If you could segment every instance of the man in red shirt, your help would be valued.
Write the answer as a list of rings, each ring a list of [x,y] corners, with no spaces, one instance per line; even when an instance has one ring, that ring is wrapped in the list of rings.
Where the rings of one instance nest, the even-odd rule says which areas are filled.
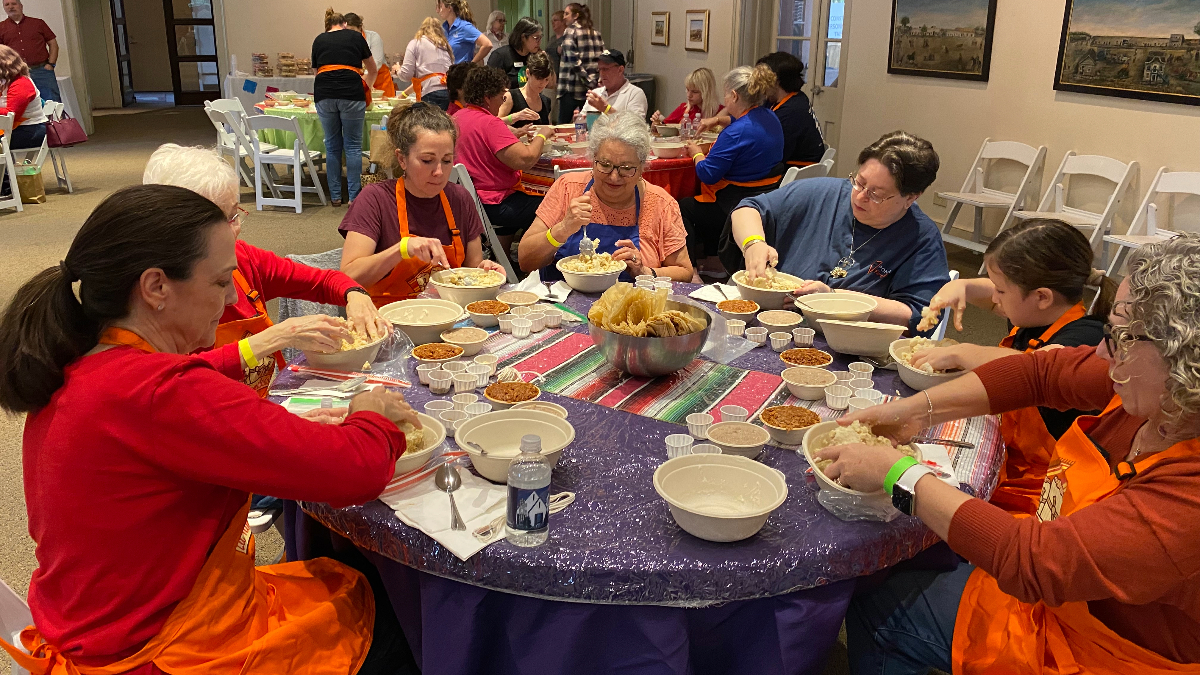
[[[0,43],[15,49],[29,67],[30,77],[37,86],[43,100],[62,101],[55,73],[55,68],[59,53],[56,36],[44,20],[23,15],[23,3],[19,0],[3,0],[3,7],[8,18],[0,23]]]

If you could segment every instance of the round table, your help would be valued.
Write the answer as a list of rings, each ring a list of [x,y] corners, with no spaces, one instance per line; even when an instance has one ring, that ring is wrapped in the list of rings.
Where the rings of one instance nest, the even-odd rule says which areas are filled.
[[[315,108],[311,105],[307,107],[271,107],[262,109],[263,114],[296,119],[308,149],[317,152],[325,153],[324,131]],[[372,125],[379,126],[391,111],[391,108],[379,108],[372,106],[366,110],[365,114],[362,141],[362,150],[370,150],[370,134]],[[284,148],[290,148],[294,141],[294,133],[272,129],[259,131],[259,140]]]
[[[642,177],[649,183],[662,187],[673,197],[678,200],[700,194],[693,161],[688,158],[653,158],[648,160]],[[566,170],[591,167],[591,161],[586,157],[572,155],[553,158],[543,156],[533,167],[522,172],[521,182],[526,188],[536,194],[545,194],[554,180],[554,169]]]

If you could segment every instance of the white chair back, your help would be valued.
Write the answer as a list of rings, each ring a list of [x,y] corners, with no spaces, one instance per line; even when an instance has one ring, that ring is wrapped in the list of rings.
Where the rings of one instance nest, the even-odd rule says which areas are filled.
[[[1095,155],[1078,155],[1073,151],[1068,151],[1048,188],[1044,194],[1036,212],[1016,212],[1017,218],[1047,217],[1058,217],[1090,234],[1089,239],[1098,256],[1102,256],[1102,238],[1109,234],[1114,216],[1121,204],[1138,169],[1138,162],[1124,163],[1112,158]],[[1099,212],[1070,205],[1072,192],[1080,185],[1090,193],[1096,182],[1090,178],[1111,182],[1111,189],[1106,189],[1099,196],[1104,205]]]
[[[3,154],[3,168],[10,186],[11,193],[9,198],[0,200],[0,208],[15,208],[19,213],[24,210],[19,193],[16,177],[15,164],[12,151],[9,145],[9,141],[13,127],[15,115],[12,111],[0,117],[0,150]]]
[[[780,183],[780,188],[792,182],[805,179],[827,177],[832,165],[832,160],[822,162],[803,167],[791,166],[785,173]]]
[[[20,596],[2,581],[0,581],[0,637],[12,644],[22,649],[19,638],[21,632],[28,626],[34,623],[28,606]],[[10,656],[11,671],[12,675],[29,675],[29,671],[22,668]]]
[[[458,184],[465,188],[471,195],[476,207],[477,212],[482,222],[492,248],[498,258],[497,262],[505,269],[507,280],[514,283],[519,279],[512,267],[509,258],[508,251],[505,251],[483,207],[466,167],[461,164],[455,164],[451,172],[449,182]]]
[[[290,206],[298,213],[302,213],[304,192],[317,193],[323,205],[327,204],[324,188],[319,179],[314,163],[322,160],[322,153],[309,151],[297,120],[292,117],[265,115],[256,115],[245,118],[247,129],[245,135],[235,128],[234,132],[240,142],[249,145],[253,159],[255,175],[256,207],[259,211],[264,206]],[[260,142],[258,132],[267,130],[276,130],[293,134],[293,144],[291,150]],[[292,185],[277,183],[274,165],[289,165],[292,169]],[[302,186],[302,180],[306,169],[313,183],[312,187]],[[283,199],[279,194],[280,189],[293,191],[293,199]],[[265,182],[273,195],[268,198],[263,195],[262,188]],[[237,113],[229,110],[223,113],[229,120]]]
[[[819,163],[823,164],[828,162],[831,168],[835,159],[837,150],[831,147],[827,147]]]
[[[937,341],[944,339],[946,334],[948,325],[953,319],[953,312],[952,308],[948,307],[943,310],[941,318],[930,339]],[[956,270],[949,270],[949,280],[954,281],[960,278],[960,273]]]

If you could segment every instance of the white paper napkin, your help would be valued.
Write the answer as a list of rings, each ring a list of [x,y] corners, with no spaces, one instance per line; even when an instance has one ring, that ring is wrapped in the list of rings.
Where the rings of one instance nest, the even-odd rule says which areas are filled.
[[[540,280],[540,272],[536,270],[515,286],[515,290],[531,292],[543,300],[548,300],[552,302],[565,302],[572,289],[563,281],[555,282],[548,291],[546,285]]]
[[[703,286],[689,294],[689,297],[696,299],[715,303],[728,299],[740,299],[741,295],[739,290],[736,285],[729,284],[713,284]],[[725,295],[715,287],[719,285],[724,289]]]
[[[456,504],[466,525],[466,531],[451,530],[451,512],[449,496],[436,489],[432,476],[411,487],[380,499],[396,512],[397,517],[406,524],[420,530],[436,540],[462,560],[466,560],[486,546],[503,537],[493,537],[485,543],[474,536],[473,531],[484,526],[503,513],[506,507],[507,489],[505,485],[496,485],[476,476],[464,467],[459,467],[462,486],[454,492]]]
[[[957,489],[959,482],[953,464],[946,446],[939,444],[932,444],[918,443],[924,462],[935,465],[944,475],[938,475],[939,479]]]

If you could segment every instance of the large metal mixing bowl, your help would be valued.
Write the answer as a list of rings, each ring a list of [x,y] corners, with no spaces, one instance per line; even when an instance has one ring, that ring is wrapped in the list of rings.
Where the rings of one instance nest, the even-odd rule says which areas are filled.
[[[689,304],[668,300],[665,307],[670,310],[678,310],[704,321],[705,327],[700,331],[682,336],[662,338],[652,337],[635,337],[606,331],[589,321],[590,334],[595,344],[608,363],[622,371],[638,377],[654,377],[675,372],[690,364],[700,353],[707,339],[713,318],[702,308]]]

